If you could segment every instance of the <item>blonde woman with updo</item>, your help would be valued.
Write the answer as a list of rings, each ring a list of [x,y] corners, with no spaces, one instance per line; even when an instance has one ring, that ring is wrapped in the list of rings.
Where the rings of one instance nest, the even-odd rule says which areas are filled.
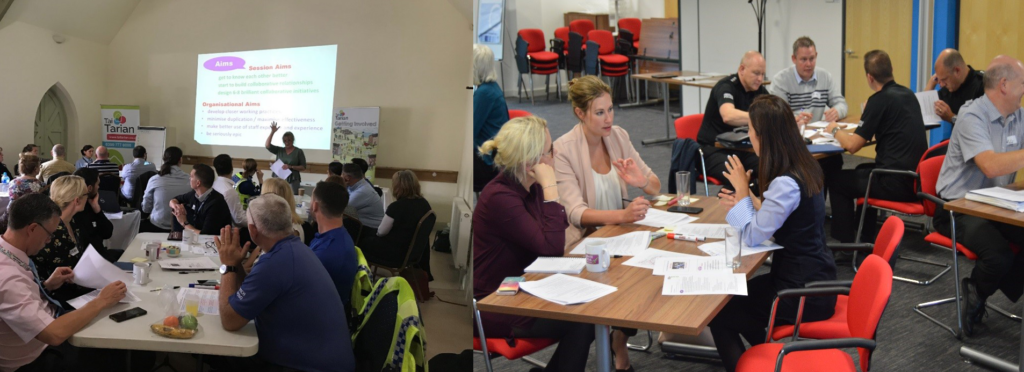
[[[514,119],[504,124],[495,137],[483,143],[479,149],[481,154],[494,154],[493,163],[500,173],[484,187],[473,215],[474,297],[479,300],[495,292],[505,277],[523,275],[526,267],[540,256],[560,257],[564,255],[565,230],[568,226],[564,208],[559,202],[559,191],[552,166],[554,154],[550,132],[544,119],[531,116]],[[546,371],[584,371],[590,347],[595,337],[593,325],[563,321],[481,312],[482,325],[487,338],[553,338],[559,340],[556,351],[547,365]],[[537,367],[530,371],[542,371]]]
[[[653,195],[660,193],[660,180],[643,161],[631,143],[628,133],[622,128],[614,125],[614,107],[610,87],[594,75],[571,80],[569,88],[569,99],[579,123],[554,143],[555,155],[555,166],[558,188],[571,225],[566,231],[566,248],[573,246],[594,229],[603,226],[630,223],[644,219],[651,203],[642,197],[637,197],[624,206],[623,199],[628,200],[628,187],[638,188],[646,194]],[[637,330],[617,329],[612,334],[612,347],[616,355],[616,371],[632,371],[626,345],[627,338]]]
[[[50,187],[50,198],[57,204],[61,211],[60,221],[56,229],[48,232],[51,236],[49,241],[38,254],[31,257],[40,278],[48,278],[56,269],[64,267],[75,267],[88,245],[80,239],[79,228],[71,222],[75,214],[84,210],[89,201],[87,186],[83,178],[78,176],[64,176],[55,179]],[[61,300],[73,299],[81,291],[73,285],[66,285],[60,287],[61,296],[51,292],[52,297]]]

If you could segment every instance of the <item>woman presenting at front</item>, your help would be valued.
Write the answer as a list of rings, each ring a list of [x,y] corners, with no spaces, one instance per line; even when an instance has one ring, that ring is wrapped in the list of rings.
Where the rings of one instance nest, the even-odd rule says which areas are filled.
[[[774,300],[778,291],[791,288],[802,288],[810,282],[836,279],[836,270],[832,253],[826,249],[824,226],[825,217],[822,170],[806,149],[789,105],[776,96],[764,95],[755,99],[749,108],[750,122],[749,136],[754,150],[760,158],[758,172],[763,200],[750,196],[749,183],[750,174],[738,158],[730,156],[724,174],[736,190],[724,189],[719,195],[722,204],[731,208],[726,218],[730,226],[742,231],[741,238],[747,246],[756,246],[774,236],[775,242],[785,248],[773,252],[771,271],[748,281],[748,296],[734,296],[709,324],[719,354],[727,371],[734,371],[745,348],[740,335],[753,345],[765,342],[767,325]],[[807,297],[801,321],[820,321],[833,316],[836,297]],[[794,324],[799,299],[791,298],[779,301],[775,324]]]
[[[614,113],[610,88],[596,76],[587,76],[570,81],[569,96],[575,115],[581,121],[554,143],[555,156],[555,168],[559,194],[571,224],[566,231],[566,248],[575,245],[585,234],[585,230],[607,225],[629,223],[644,219],[651,204],[641,196],[634,199],[623,210],[623,199],[628,198],[627,185],[637,187],[647,194],[658,194],[661,185],[658,178],[643,161],[633,146],[625,129],[613,125]],[[632,371],[626,347],[627,337],[635,334],[636,330],[615,329],[612,334],[612,348],[616,355],[615,363],[617,371]]]
[[[270,126],[271,132],[265,143],[265,148],[270,152],[276,155],[278,160],[283,162],[283,169],[292,171],[285,181],[288,182],[291,187],[293,195],[297,195],[301,180],[300,171],[305,171],[307,165],[303,150],[294,146],[295,139],[293,132],[285,132],[282,137],[282,141],[286,147],[279,147],[271,144],[272,138],[279,128],[276,122],[272,122]]]

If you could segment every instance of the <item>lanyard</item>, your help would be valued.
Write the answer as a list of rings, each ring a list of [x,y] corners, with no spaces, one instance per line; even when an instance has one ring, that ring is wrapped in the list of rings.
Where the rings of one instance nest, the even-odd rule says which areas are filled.
[[[31,271],[32,271],[28,264],[24,263],[23,261],[1,246],[0,247],[0,253],[2,253],[13,260],[19,265],[26,270]]]

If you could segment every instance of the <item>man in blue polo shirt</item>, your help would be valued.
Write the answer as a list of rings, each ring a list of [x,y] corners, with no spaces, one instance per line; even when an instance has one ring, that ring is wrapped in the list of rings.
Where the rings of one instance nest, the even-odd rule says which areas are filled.
[[[349,196],[346,187],[336,183],[328,182],[319,182],[313,192],[311,211],[317,222],[318,231],[311,243],[310,248],[319,259],[331,277],[348,314],[351,304],[351,293],[358,263],[353,240],[351,236],[343,226],[343,213],[348,204]]]
[[[241,266],[252,244],[239,247],[238,230],[227,226],[215,240],[220,252],[222,278],[219,299],[220,318],[224,329],[230,331],[239,330],[254,319],[260,343],[257,355],[249,358],[219,358],[210,362],[219,370],[282,370],[286,368],[307,371],[354,371],[354,359],[346,317],[342,303],[327,271],[313,252],[292,234],[291,209],[285,199],[268,193],[252,201],[248,209],[248,227],[253,243],[264,251],[247,276]]]

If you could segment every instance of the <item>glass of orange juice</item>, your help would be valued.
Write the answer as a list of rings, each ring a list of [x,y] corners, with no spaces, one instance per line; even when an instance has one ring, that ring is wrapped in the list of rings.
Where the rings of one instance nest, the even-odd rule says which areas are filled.
[[[193,293],[189,293],[185,298],[185,302],[186,312],[194,316],[198,316],[200,299],[199,296]]]

